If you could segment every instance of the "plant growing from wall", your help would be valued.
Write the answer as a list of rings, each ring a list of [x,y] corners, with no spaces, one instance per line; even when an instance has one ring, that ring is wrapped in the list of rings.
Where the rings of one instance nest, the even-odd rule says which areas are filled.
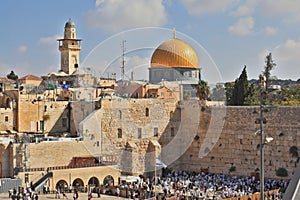
[[[229,172],[232,172],[236,171],[236,167],[234,166],[232,166],[229,168]]]
[[[298,151],[298,147],[296,146],[291,146],[289,150],[289,152],[292,156],[294,158],[298,158],[299,156]]]
[[[276,176],[283,177],[287,177],[288,175],[288,171],[284,168],[278,168],[276,171]]]

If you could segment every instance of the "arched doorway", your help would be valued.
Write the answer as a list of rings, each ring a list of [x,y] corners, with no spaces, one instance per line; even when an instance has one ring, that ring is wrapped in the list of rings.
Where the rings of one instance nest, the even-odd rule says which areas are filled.
[[[78,191],[82,191],[84,188],[84,183],[82,179],[78,178],[74,180],[72,184],[73,189],[77,190]]]
[[[92,191],[92,192],[96,192],[99,188],[99,182],[98,178],[94,177],[91,177],[88,182],[88,189]]]
[[[94,177],[91,177],[88,182],[88,185],[91,186],[97,186],[95,187],[99,186],[99,182],[98,178]]]
[[[103,181],[103,185],[114,185],[114,180],[112,176],[110,175],[109,175],[105,177]]]
[[[57,183],[55,188],[58,190],[58,189],[62,192],[63,191],[67,191],[68,189],[68,185],[66,181],[64,180],[59,180]]]

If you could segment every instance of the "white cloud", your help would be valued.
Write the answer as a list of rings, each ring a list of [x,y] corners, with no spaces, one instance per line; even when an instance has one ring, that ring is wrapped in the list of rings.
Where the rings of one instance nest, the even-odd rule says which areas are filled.
[[[189,14],[194,15],[199,15],[209,13],[223,12],[225,11],[232,5],[237,1],[235,0],[180,0],[183,5],[185,6],[188,11]]]
[[[278,31],[279,30],[273,27],[268,26],[264,28],[263,33],[266,35],[273,35],[277,34]]]
[[[290,39],[287,40],[283,43],[277,46],[270,50],[265,50],[261,53],[259,55],[260,59],[265,59],[265,56],[270,52],[272,53],[272,57],[274,61],[277,65],[273,73],[277,72],[276,73],[275,75],[280,78],[299,79],[300,77],[299,59],[300,55],[300,37],[298,40],[294,40]]]
[[[18,47],[17,50],[19,53],[25,53],[27,50],[28,48],[26,47],[28,46],[22,45]]]
[[[130,28],[150,26],[160,26],[166,24],[167,18],[162,0],[138,0],[140,1],[132,0],[125,0],[127,1],[119,0],[96,0],[96,6],[95,10],[89,12],[86,16],[86,21],[89,27],[96,28],[100,28],[108,31],[115,32],[126,29]]]
[[[276,54],[281,57],[280,58],[281,61],[294,61],[298,63],[298,62],[300,55],[300,39],[296,40],[293,40],[289,39],[284,43],[279,45],[274,48],[274,54]]]
[[[57,35],[53,35],[55,36],[43,37],[39,39],[39,44],[51,44],[56,43],[58,38],[62,38],[62,36]]]
[[[255,25],[254,19],[251,17],[245,17],[247,18],[242,18],[240,19],[234,24],[228,28],[228,30],[231,34],[239,36],[245,36],[253,33],[254,23]]]
[[[241,17],[242,16],[249,16],[253,14],[255,10],[257,4],[257,0],[246,0],[246,2],[242,5],[239,6],[236,11],[231,12],[230,14],[233,16]]]
[[[293,23],[300,22],[300,14],[299,9],[300,5],[300,1],[296,0],[279,0],[275,1],[271,0],[265,0],[260,2],[261,6],[261,12],[264,14],[271,16],[284,16],[283,20],[284,22]]]

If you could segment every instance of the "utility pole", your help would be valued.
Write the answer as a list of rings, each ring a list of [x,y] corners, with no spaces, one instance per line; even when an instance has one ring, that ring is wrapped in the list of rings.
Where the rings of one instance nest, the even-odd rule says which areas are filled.
[[[263,115],[263,96],[266,91],[266,81],[265,76],[261,75],[259,76],[260,84],[260,199],[263,200],[264,200],[264,141],[263,124],[263,120],[264,122]]]

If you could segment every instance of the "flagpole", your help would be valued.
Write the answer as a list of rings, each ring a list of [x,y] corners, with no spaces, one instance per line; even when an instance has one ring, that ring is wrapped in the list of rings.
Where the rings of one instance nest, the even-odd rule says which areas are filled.
[[[156,157],[155,160],[155,170],[154,183],[154,189],[155,199],[156,197]]]

